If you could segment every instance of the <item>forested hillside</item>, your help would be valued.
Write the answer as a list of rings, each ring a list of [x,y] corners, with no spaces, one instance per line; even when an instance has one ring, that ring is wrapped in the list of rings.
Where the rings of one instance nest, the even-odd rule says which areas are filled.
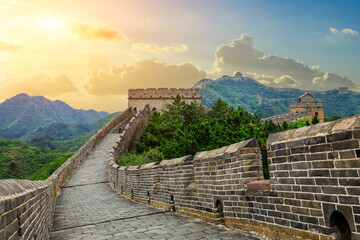
[[[43,148],[31,147],[27,144],[23,142],[16,140],[8,140],[0,138],[0,179],[18,178],[19,179],[39,179],[40,175],[44,180],[74,153],[68,153],[53,151],[47,148]]]
[[[213,103],[220,97],[232,106],[236,107],[240,106],[247,111],[258,114],[261,118],[264,118],[289,112],[290,101],[295,101],[307,90],[273,88],[263,85],[252,79],[244,77],[240,79],[230,76],[225,76],[215,81],[203,80],[199,81],[195,86],[201,86],[201,90],[202,104],[208,107],[212,107]],[[356,92],[349,92],[345,94],[339,94],[337,90],[333,90],[329,91],[308,91],[318,100],[324,101],[325,109],[325,116],[336,116],[346,117],[352,114],[360,114],[360,94]]]

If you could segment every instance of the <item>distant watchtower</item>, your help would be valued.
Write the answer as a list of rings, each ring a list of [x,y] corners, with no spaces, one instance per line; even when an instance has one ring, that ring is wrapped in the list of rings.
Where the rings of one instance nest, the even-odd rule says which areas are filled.
[[[136,110],[141,108],[147,104],[149,104],[151,110],[155,110],[160,111],[166,109],[166,104],[172,103],[173,99],[178,95],[187,103],[194,101],[201,103],[200,89],[170,88],[171,89],[165,88],[150,88],[146,89],[129,89],[128,94],[128,107],[132,107]]]
[[[290,112],[293,113],[298,113],[309,112],[309,116],[311,113],[311,118],[315,115],[317,114],[321,124],[322,123],[324,122],[324,102],[320,101],[315,101],[315,97],[308,92],[307,92],[300,96],[298,101],[294,101],[290,102]]]

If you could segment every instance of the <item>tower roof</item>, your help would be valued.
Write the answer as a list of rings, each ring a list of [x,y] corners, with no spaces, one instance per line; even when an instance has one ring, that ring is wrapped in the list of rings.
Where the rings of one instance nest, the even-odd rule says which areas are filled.
[[[313,95],[308,92],[305,93],[298,98],[300,99],[308,95],[312,97],[313,98],[315,98]]]

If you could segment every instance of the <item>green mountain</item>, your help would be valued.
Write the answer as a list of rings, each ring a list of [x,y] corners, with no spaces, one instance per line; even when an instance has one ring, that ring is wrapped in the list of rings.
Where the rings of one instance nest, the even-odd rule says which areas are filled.
[[[50,175],[54,171],[64,162],[74,154],[72,153],[65,153],[54,151],[47,149],[40,149],[36,147],[31,147],[27,144],[18,140],[9,140],[0,138],[0,179],[16,178],[23,179],[44,179]]]
[[[28,138],[26,135],[52,123],[59,123],[69,124],[89,124],[101,118],[110,115],[106,112],[99,112],[92,110],[82,110],[74,109],[65,103],[59,100],[51,101],[41,96],[30,97],[26,94],[22,93],[11,98],[0,104],[0,137],[11,139]],[[81,128],[83,127],[73,127],[73,129]]]
[[[289,112],[290,106],[290,101],[294,101],[305,92],[310,92],[318,100],[324,101],[325,109],[325,116],[332,116],[336,115],[342,117],[360,113],[360,93],[351,91],[341,94],[340,95],[338,90],[323,91],[308,91],[299,89],[277,88],[268,87],[250,78],[233,76],[224,76],[218,80],[204,79],[195,84],[194,88],[197,87],[201,88],[201,97],[202,104],[210,108],[212,107],[214,102],[219,98],[221,98],[232,106],[236,107],[240,106],[250,112],[258,114],[260,117],[264,118]]]

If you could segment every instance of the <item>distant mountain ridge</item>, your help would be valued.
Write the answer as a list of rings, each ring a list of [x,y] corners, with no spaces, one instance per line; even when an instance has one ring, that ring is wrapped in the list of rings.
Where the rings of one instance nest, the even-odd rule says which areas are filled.
[[[87,124],[109,115],[109,113],[102,111],[101,113],[94,110],[84,110],[74,109],[60,100],[52,101],[42,96],[36,96],[32,97],[24,93],[21,93],[7,100],[0,104],[0,137],[11,139],[17,139],[48,124],[56,122],[57,123],[82,124]]]
[[[255,113],[264,118],[289,112],[290,101],[295,101],[300,96],[306,92],[310,92],[318,100],[324,101],[325,107],[325,116],[332,116],[336,115],[342,117],[346,117],[352,114],[360,114],[360,93],[351,91],[339,94],[339,90],[319,91],[310,91],[298,89],[286,88],[275,88],[266,86],[253,79],[241,76],[241,73],[236,73],[235,76],[224,76],[216,80],[208,79],[204,79],[197,82],[193,88],[201,88],[201,103],[207,107],[212,107],[213,103],[220,97],[234,107],[240,106],[250,112]]]

